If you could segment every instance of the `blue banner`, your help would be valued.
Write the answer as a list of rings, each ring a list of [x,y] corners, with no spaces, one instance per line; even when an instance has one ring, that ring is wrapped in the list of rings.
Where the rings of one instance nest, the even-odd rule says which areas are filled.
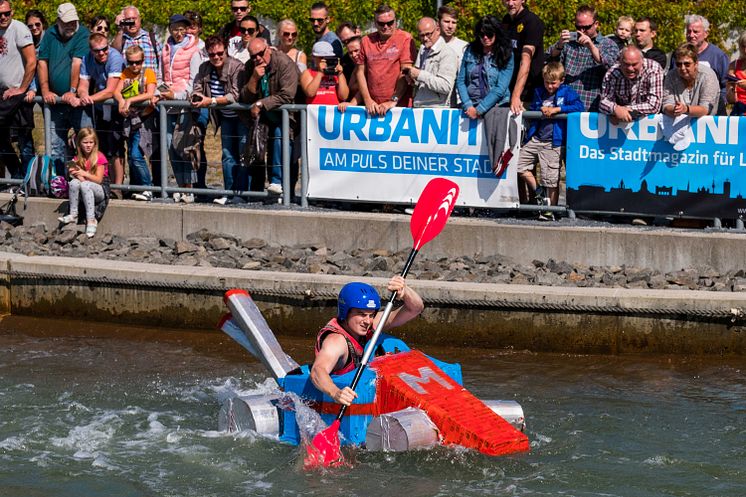
[[[714,117],[708,116],[693,120],[676,134],[673,140],[665,139],[662,127],[663,115],[647,116],[624,127],[613,125],[606,115],[593,113],[578,113],[568,116],[567,167],[567,194],[568,206],[579,211],[621,212],[638,214],[683,216],[732,219],[746,214],[746,157],[746,119],[735,117]]]

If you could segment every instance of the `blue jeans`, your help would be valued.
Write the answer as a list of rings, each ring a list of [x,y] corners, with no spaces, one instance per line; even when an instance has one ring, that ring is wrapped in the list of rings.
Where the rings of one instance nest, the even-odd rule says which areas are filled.
[[[269,135],[271,155],[270,183],[282,185],[282,124],[269,124]]]
[[[197,181],[197,176],[190,162],[184,160],[180,152],[175,149],[173,145],[173,133],[180,114],[168,114],[167,141],[169,144],[169,157],[177,184],[181,187],[188,185],[194,185]]]
[[[238,116],[229,117],[225,117],[221,115],[220,120],[222,155],[222,169],[225,189],[238,191],[243,190],[248,190],[248,169],[241,164],[241,154],[247,140],[248,130]]]
[[[140,129],[132,132],[128,140],[128,157],[130,180],[130,184],[144,186],[152,186],[153,184],[150,172],[142,150],[139,145],[140,139]]]
[[[63,175],[66,170],[64,166],[67,159],[73,156],[67,148],[67,141],[69,129],[72,128],[77,132],[80,128],[82,115],[82,107],[74,108],[67,105],[56,105],[50,107],[51,113],[50,125],[51,129],[51,149],[48,153],[52,161],[56,175]]]
[[[19,131],[18,138],[18,142],[20,153],[22,169],[22,173],[25,175],[27,165],[36,154],[32,131],[30,128],[26,128]]]

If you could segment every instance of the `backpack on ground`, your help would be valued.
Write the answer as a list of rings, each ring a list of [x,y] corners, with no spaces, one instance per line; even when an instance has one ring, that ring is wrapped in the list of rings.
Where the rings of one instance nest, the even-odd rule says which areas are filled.
[[[26,197],[31,196],[51,196],[51,181],[54,176],[54,167],[49,156],[45,155],[36,155],[31,159],[27,165],[26,172],[22,185],[22,189]]]

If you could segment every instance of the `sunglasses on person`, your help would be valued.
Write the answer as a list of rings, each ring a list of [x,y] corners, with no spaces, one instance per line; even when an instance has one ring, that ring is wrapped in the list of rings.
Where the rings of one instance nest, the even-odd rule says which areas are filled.
[[[235,12],[243,12],[248,10],[248,7],[231,7],[232,11]]]
[[[134,60],[129,60],[128,58],[127,63],[129,65],[141,65],[144,63],[144,59]]]
[[[255,54],[252,54],[251,57],[253,59],[262,59],[264,56],[267,50],[267,47],[265,47],[262,51]]]
[[[313,18],[311,17],[307,20],[313,24],[320,24],[326,21],[326,18]]]
[[[94,28],[95,33],[96,32],[107,31],[109,31],[109,27],[104,25],[99,25]]]
[[[676,61],[675,64],[678,67],[689,67],[693,65],[694,63],[691,61]]]
[[[103,53],[108,52],[109,48],[108,46],[103,46],[105,47],[97,48],[92,48],[91,46],[91,51],[95,53]]]
[[[397,20],[392,20],[386,22],[376,21],[376,24],[381,27],[393,27],[396,21]]]
[[[27,24],[27,27],[30,29],[38,28],[42,27],[42,23],[40,22],[36,22],[38,23],[33,23]]]
[[[480,34],[480,38],[487,38],[489,39],[494,38],[496,37],[496,33],[492,32],[481,32]]]
[[[9,11],[4,11],[0,12],[0,18],[12,17],[12,10],[7,10]]]
[[[213,57],[222,57],[225,55],[225,51],[220,51],[218,52],[208,53],[208,57],[212,58]]]
[[[586,31],[590,29],[594,26],[595,22],[588,25],[581,25],[575,24],[576,29],[579,31]]]
[[[297,38],[298,34],[297,32],[283,32],[282,35],[283,37],[292,38]]]
[[[255,31],[256,33],[256,28],[239,28],[239,32],[242,34],[254,35]]]

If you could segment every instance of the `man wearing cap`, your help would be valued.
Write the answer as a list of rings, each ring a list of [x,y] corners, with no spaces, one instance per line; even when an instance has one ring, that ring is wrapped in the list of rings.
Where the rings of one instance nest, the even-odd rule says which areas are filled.
[[[339,375],[354,371],[360,364],[366,344],[373,334],[381,318],[378,314],[381,304],[379,295],[373,287],[365,283],[353,282],[345,285],[339,293],[337,316],[329,321],[317,334],[315,349],[316,356],[310,374],[311,380],[318,389],[340,404],[350,405],[358,395],[349,387],[340,388],[335,385],[330,375]],[[383,332],[402,325],[418,316],[424,308],[424,304],[420,296],[406,284],[405,279],[398,275],[390,280],[387,287],[389,291],[397,291],[397,298],[403,302],[402,306],[392,312],[383,328]]]
[[[413,107],[449,107],[459,65],[458,61],[459,57],[440,35],[440,29],[434,18],[424,17],[419,21],[417,26],[419,38],[422,44],[413,67],[406,69],[405,76],[408,82],[414,86],[415,93]]]
[[[89,51],[88,42],[89,31],[85,26],[81,26],[75,6],[70,3],[63,3],[58,7],[56,24],[48,29],[39,46],[38,75],[41,94],[45,102],[51,105],[51,157],[57,173],[62,175],[66,154],[66,147],[69,128],[73,128],[77,131],[80,127],[82,112],[80,108],[71,108],[67,105],[54,104],[59,96],[65,104],[74,104],[76,97],[82,60]]]
[[[31,83],[35,73],[37,61],[32,35],[25,24],[12,18],[13,12],[9,0],[0,0],[0,37],[4,42],[0,54],[0,127],[5,128],[15,125],[14,119],[18,116],[18,110]],[[10,133],[4,131],[0,133],[0,161],[5,164],[12,178],[19,179],[23,177],[23,168],[21,162],[12,145]]]

